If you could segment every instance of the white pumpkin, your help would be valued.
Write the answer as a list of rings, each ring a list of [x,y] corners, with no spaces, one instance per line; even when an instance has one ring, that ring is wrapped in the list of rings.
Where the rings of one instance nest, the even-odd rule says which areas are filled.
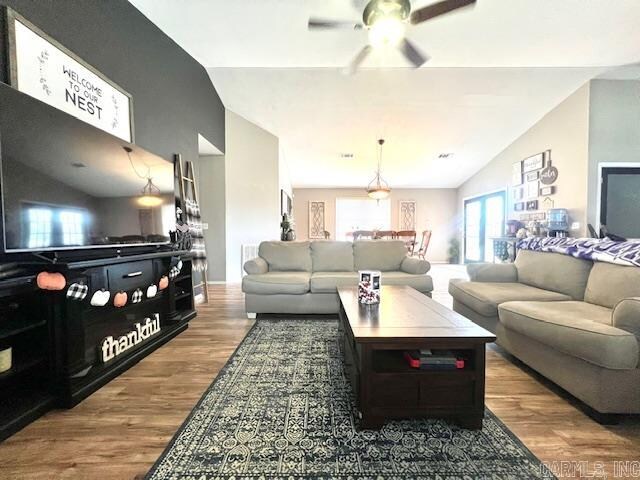
[[[110,292],[106,290],[97,290],[93,295],[90,301],[90,305],[100,307],[105,306],[109,302],[110,296]]]
[[[158,291],[158,287],[155,285],[150,285],[147,289],[146,295],[147,293],[147,298],[151,298],[155,297]]]

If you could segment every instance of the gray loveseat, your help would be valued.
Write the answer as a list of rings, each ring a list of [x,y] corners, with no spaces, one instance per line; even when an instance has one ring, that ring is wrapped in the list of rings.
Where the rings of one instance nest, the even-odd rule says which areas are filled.
[[[550,379],[600,413],[640,413],[640,268],[578,259],[563,254],[519,251],[515,264],[468,264],[469,281],[455,279],[450,281],[449,290],[454,300],[454,310],[497,334],[497,343],[523,362]]]
[[[337,288],[343,286],[355,286],[358,282],[358,270],[382,270],[382,285],[408,285],[429,296],[433,289],[432,279],[427,273],[431,265],[426,261],[408,257],[404,242],[397,240],[367,240],[351,242],[323,241],[289,242],[265,241],[259,245],[259,257],[245,263],[244,268],[247,274],[242,280],[242,289],[245,294],[246,311],[249,317],[255,317],[255,313],[320,314],[332,314],[338,312]]]

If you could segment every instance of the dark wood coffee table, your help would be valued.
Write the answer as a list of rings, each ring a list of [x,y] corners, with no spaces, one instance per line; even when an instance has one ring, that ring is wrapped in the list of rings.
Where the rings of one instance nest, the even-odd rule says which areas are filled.
[[[496,338],[493,334],[410,287],[396,286],[383,286],[380,305],[371,306],[359,304],[356,287],[339,288],[340,310],[340,329],[343,339],[346,370],[355,393],[361,415],[361,428],[380,428],[387,419],[417,417],[445,417],[453,419],[465,428],[476,429],[481,428],[484,415],[485,367],[485,346]],[[464,369],[446,370],[424,370],[411,368],[404,359],[403,351],[425,348],[450,350],[466,360]]]

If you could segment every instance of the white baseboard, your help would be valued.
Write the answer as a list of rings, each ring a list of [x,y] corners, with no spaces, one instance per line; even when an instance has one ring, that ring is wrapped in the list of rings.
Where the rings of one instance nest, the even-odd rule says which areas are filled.
[[[226,285],[227,282],[225,281],[207,281],[207,284],[210,285]]]

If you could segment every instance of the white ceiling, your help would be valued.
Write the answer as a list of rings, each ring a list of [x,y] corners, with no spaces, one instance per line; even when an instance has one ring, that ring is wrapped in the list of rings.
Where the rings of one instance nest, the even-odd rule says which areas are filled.
[[[365,64],[366,69],[349,78],[339,71],[366,42],[366,33],[358,31],[307,32],[306,23],[309,16],[359,20],[351,0],[132,0],[133,4],[206,67],[226,107],[279,136],[294,186],[364,186],[375,169],[376,139],[383,135],[386,139],[382,173],[393,187],[457,187],[567,96],[590,79],[616,66],[640,61],[640,0],[479,0],[477,6],[409,29],[408,37],[433,58],[420,70],[409,70],[405,60],[394,50],[377,51]],[[437,159],[438,153],[454,153],[448,160]],[[414,0],[414,9],[433,2]],[[354,159],[341,158],[340,153],[355,153]]]

